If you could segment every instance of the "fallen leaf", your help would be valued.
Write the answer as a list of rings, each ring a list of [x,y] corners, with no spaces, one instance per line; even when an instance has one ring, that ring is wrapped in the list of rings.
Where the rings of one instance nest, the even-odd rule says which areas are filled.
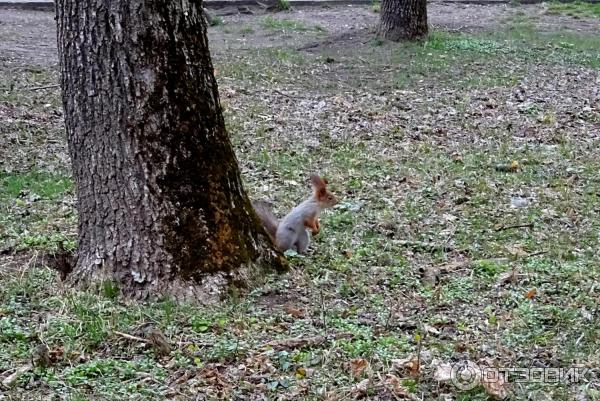
[[[498,277],[495,287],[500,287],[508,283],[511,283],[516,281],[517,275],[516,270],[512,270],[501,273]]]
[[[385,382],[386,386],[390,388],[393,393],[397,396],[407,399],[412,400],[416,399],[407,389],[403,387],[401,379],[396,376],[392,374],[387,374]]]
[[[438,364],[434,373],[434,379],[439,382],[443,382],[450,381],[452,378],[452,365],[448,363],[440,363],[439,366]]]
[[[300,308],[293,304],[285,304],[284,307],[285,312],[295,318],[300,318],[304,316],[305,312],[304,310]]]
[[[495,170],[502,172],[516,172],[519,170],[520,166],[519,162],[517,160],[513,160],[511,163],[507,164],[499,164],[495,166]]]
[[[351,388],[351,392],[354,397],[357,398],[363,397],[368,394],[367,393],[369,387],[370,381],[371,380],[367,378],[358,383],[354,386]]]
[[[506,383],[504,377],[504,375],[500,373],[501,374],[494,374],[493,377],[487,377],[483,378],[482,382],[483,386],[487,393],[496,399],[502,400],[508,396],[508,392],[506,388]]]
[[[154,348],[156,352],[159,356],[166,356],[170,354],[172,349],[170,344],[165,336],[160,330],[154,328],[150,329],[147,335],[147,339]]]
[[[423,327],[426,332],[430,334],[435,336],[440,334],[440,331],[434,327],[430,325],[426,324],[424,324]]]
[[[404,375],[408,373],[411,377],[418,377],[420,374],[420,362],[418,356],[413,356],[408,358],[402,359],[395,359],[391,360],[392,364],[392,370],[401,374]]]
[[[528,252],[524,250],[523,245],[519,244],[514,244],[516,245],[507,246],[506,249],[507,251],[513,259],[516,259],[528,256],[529,254]]]
[[[530,300],[534,298],[535,297],[537,293],[537,289],[536,288],[532,288],[525,294],[525,298]]]
[[[351,373],[354,378],[359,378],[362,374],[364,371],[369,365],[368,361],[362,358],[357,358],[359,359],[354,359],[350,361]]]
[[[343,252],[342,250],[342,255],[349,259],[352,258],[353,254],[353,251],[351,250],[344,250]]]
[[[511,197],[511,207],[514,208],[523,208],[529,205],[529,199],[517,196],[515,197]]]
[[[5,388],[10,388],[18,379],[21,376],[25,373],[33,369],[33,365],[32,364],[28,364],[18,368],[11,374],[4,379],[1,383]]]

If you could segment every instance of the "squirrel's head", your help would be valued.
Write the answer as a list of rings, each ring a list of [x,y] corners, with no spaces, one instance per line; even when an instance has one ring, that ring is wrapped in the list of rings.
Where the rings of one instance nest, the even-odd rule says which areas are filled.
[[[313,188],[314,192],[314,196],[321,206],[323,208],[328,208],[333,206],[338,203],[337,199],[327,188],[328,181],[316,174],[311,174],[310,178]]]

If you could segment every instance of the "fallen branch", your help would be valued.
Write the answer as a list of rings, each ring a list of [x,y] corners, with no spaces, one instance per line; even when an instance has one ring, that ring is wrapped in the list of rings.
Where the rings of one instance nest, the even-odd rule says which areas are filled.
[[[4,379],[1,383],[5,388],[10,388],[17,381],[20,376],[29,371],[33,369],[33,364],[29,364],[15,369],[15,371]]]
[[[398,241],[399,245],[412,250],[416,252],[427,252],[431,253],[440,252],[450,253],[456,251],[453,247],[445,245],[438,245],[424,242],[416,241]]]
[[[6,87],[0,88],[1,91],[19,91],[17,90],[26,91],[35,91],[39,90],[50,89],[59,88],[61,84],[55,84],[51,85],[33,87],[29,87],[15,88]]]
[[[535,224],[531,223],[527,223],[525,224],[518,224],[505,226],[503,225],[500,226],[495,228],[496,233],[497,232],[515,228],[533,228]]]
[[[274,340],[267,343],[261,347],[270,347],[276,350],[291,349],[320,345],[328,341],[345,338],[352,338],[355,336],[350,333],[341,333],[328,336],[321,336],[323,335],[304,337],[297,337],[288,339],[278,340]]]
[[[119,336],[129,340],[146,343],[150,342],[149,340],[139,337],[131,335],[117,331],[114,331],[113,333]]]
[[[58,84],[52,84],[54,85],[50,85],[35,87],[29,87],[21,88],[24,90],[35,91],[39,90],[48,89],[58,88],[61,86]]]

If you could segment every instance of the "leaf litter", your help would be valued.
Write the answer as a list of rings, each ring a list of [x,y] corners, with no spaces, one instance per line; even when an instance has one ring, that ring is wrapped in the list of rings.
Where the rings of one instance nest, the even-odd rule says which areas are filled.
[[[272,279],[241,303],[214,310],[151,305],[129,308],[109,299],[92,299],[57,288],[57,277],[42,267],[14,270],[27,264],[7,246],[0,275],[7,288],[0,311],[1,335],[12,355],[0,353],[0,373],[15,397],[49,394],[54,377],[29,365],[31,358],[18,350],[36,349],[37,338],[20,335],[33,321],[44,322],[38,331],[51,350],[66,349],[51,362],[64,393],[115,397],[123,380],[111,373],[129,371],[114,361],[133,359],[139,374],[127,377],[136,392],[147,387],[146,399],[189,399],[202,392],[209,399],[265,399],[265,393],[280,399],[457,399],[462,393],[450,385],[452,361],[493,361],[500,366],[563,365],[576,361],[598,367],[595,316],[599,288],[588,278],[597,275],[598,222],[594,202],[598,190],[599,88],[599,70],[561,49],[561,43],[547,43],[544,52],[485,36],[501,30],[502,21],[525,17],[534,29],[551,30],[558,17],[544,15],[542,6],[517,7],[429,4],[435,39],[419,47],[372,42],[377,15],[367,8],[293,11],[273,18],[301,21],[286,31],[265,29],[264,15],[226,17],[222,26],[211,28],[210,37],[227,122],[251,196],[270,198],[281,215],[306,195],[308,172],[323,171],[343,202],[323,217],[323,228],[307,258],[291,257],[294,270],[287,276]],[[15,57],[2,61],[2,88],[2,103],[0,107],[3,175],[37,170],[53,172],[69,171],[57,90],[51,88],[33,92],[18,89],[56,83],[55,65],[31,51],[19,52],[14,34],[2,46],[13,46]],[[43,234],[55,242],[54,229],[74,239],[73,194],[66,192],[57,200],[26,192],[2,202],[2,237],[30,252],[44,246],[28,237],[29,233]],[[93,335],[104,326],[130,336],[151,319],[161,327],[154,337],[156,353],[130,341],[109,342]],[[488,384],[484,381],[472,397],[504,397],[509,386],[519,400],[538,389],[535,385]],[[541,386],[556,399],[597,389]],[[598,34],[598,26],[588,19],[568,22],[568,30]],[[11,12],[0,29],[10,33],[29,13]],[[72,363],[95,385],[94,391],[78,385]],[[71,339],[69,321],[87,329]],[[53,48],[54,35],[41,36],[44,45]],[[42,217],[32,222],[21,217],[28,213]],[[41,26],[53,26],[50,15]],[[47,73],[31,73],[32,66]]]

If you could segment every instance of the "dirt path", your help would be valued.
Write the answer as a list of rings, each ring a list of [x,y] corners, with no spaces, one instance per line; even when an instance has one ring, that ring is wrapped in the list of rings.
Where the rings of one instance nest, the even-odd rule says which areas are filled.
[[[234,50],[241,50],[282,46],[301,47],[317,40],[327,41],[342,37],[346,40],[355,36],[363,36],[369,33],[377,23],[378,15],[368,7],[356,6],[329,8],[304,8],[284,13],[264,15],[258,12],[254,15],[237,15],[223,16],[223,25],[211,28],[209,33],[213,54],[217,57],[223,52]],[[492,30],[502,26],[508,18],[519,16],[537,16],[537,24],[548,30],[568,30],[600,33],[600,25],[597,20],[545,15],[546,5],[532,5],[515,8],[504,4],[494,5],[479,5],[434,3],[429,5],[429,22],[434,29],[453,31],[470,31]],[[4,68],[17,68],[25,65],[55,68],[57,63],[54,14],[42,11],[3,10],[0,14],[0,62]],[[292,22],[277,24],[278,20],[297,21],[295,26]],[[290,34],[290,32],[304,31],[304,35]]]

